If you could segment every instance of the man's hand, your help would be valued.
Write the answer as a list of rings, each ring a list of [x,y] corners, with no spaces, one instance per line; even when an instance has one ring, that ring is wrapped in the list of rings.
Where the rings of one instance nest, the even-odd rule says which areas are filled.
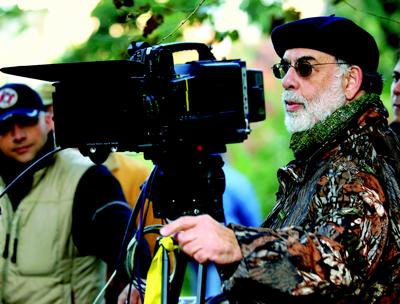
[[[159,232],[164,236],[168,236],[173,235],[179,244],[181,248],[185,253],[193,258],[199,263],[204,263],[210,261],[219,264],[230,264],[242,259],[242,254],[234,232],[216,221],[210,215],[201,215],[199,216],[184,216],[163,227]]]
[[[129,302],[128,299],[130,286],[128,284],[120,294],[118,298],[118,304],[124,304],[128,303],[133,304],[140,304],[142,303],[140,298],[139,291],[133,287],[131,289]]]

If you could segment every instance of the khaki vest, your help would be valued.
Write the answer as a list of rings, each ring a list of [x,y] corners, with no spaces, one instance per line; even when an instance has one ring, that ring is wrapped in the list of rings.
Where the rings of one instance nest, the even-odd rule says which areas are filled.
[[[77,185],[84,172],[93,164],[81,156],[76,150],[68,149],[55,154],[56,162],[50,166],[35,172],[32,190],[20,203],[17,209],[14,213],[7,195],[0,198],[0,288],[2,303],[25,303],[46,304],[91,303],[104,285],[105,271],[105,264],[93,256],[80,256],[72,240],[71,231],[73,199]],[[0,189],[4,189],[4,182],[0,179]]]

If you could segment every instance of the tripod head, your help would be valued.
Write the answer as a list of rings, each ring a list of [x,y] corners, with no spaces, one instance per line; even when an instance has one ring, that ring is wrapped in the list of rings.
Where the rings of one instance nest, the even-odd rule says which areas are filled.
[[[222,168],[224,163],[220,154],[210,154],[205,151],[178,150],[163,156],[159,159],[152,159],[156,166],[156,171],[149,200],[153,202],[154,214],[157,218],[175,219],[181,216],[190,215],[208,214],[215,218],[218,222],[224,222],[224,216],[222,202],[222,198],[225,188],[225,176]],[[199,150],[204,149],[199,146]]]

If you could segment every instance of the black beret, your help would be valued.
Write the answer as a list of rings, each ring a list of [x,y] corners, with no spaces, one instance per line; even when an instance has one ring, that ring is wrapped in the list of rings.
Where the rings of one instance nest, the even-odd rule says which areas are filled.
[[[379,60],[379,51],[374,38],[369,33],[349,19],[333,16],[321,16],[315,17],[307,18],[284,24],[273,29],[271,36],[273,45],[277,54],[282,58],[287,49],[296,48],[306,48],[313,49],[327,53],[343,60],[351,64],[358,65],[365,71],[373,72],[377,71]]]

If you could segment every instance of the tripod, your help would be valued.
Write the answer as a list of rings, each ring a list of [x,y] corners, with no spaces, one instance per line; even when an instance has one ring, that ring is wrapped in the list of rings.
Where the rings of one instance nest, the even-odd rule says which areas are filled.
[[[224,222],[224,215],[222,203],[222,198],[225,188],[225,177],[222,167],[224,163],[221,156],[217,154],[208,153],[205,151],[182,149],[171,153],[147,156],[152,159],[156,167],[151,184],[151,190],[148,195],[147,199],[152,202],[154,211],[154,217],[159,218],[173,220],[181,216],[188,215],[192,215],[209,214],[219,222]],[[178,252],[175,256],[174,275],[169,283],[169,265],[164,265],[162,280],[163,291],[162,296],[162,303],[178,303],[183,283],[186,268],[190,258],[182,252]],[[200,264],[198,273],[197,284],[197,303],[205,303],[206,266]],[[164,259],[168,260],[168,253],[164,252]]]

